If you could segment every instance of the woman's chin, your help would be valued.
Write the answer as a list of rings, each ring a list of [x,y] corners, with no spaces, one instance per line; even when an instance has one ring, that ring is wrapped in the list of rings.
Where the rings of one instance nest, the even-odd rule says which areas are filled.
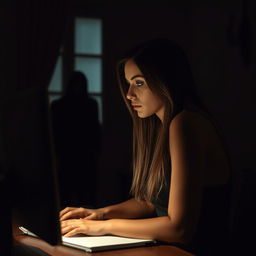
[[[137,113],[139,118],[146,118],[150,116],[151,115],[147,115],[141,112],[139,112]]]

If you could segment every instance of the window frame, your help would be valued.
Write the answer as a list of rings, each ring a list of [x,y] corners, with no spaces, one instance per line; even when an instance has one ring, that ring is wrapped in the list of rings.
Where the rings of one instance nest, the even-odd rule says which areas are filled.
[[[98,104],[99,123],[100,122],[102,126],[104,122],[104,99],[103,95],[104,87],[104,42],[103,37],[104,25],[103,18],[98,15],[94,16],[83,14],[79,11],[74,13],[74,15],[70,17],[67,24],[67,28],[64,40],[60,50],[58,58],[61,56],[62,58],[62,68],[61,66],[62,72],[61,91],[53,91],[48,88],[48,92],[49,100],[53,96],[57,96],[62,97],[66,89],[69,78],[73,71],[75,71],[75,58],[78,57],[87,58],[85,57],[92,58],[99,58],[101,61],[101,92],[88,92],[88,95],[92,97],[99,97],[101,104]],[[75,22],[76,18],[80,18],[97,19],[101,20],[101,46],[102,44],[101,50],[101,54],[93,54],[75,53]],[[53,76],[55,72],[55,68],[53,74]],[[57,66],[57,61],[56,64]]]

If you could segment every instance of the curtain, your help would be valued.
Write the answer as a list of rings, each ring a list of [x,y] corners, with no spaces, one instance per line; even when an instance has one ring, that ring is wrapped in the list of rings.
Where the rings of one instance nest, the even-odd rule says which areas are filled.
[[[25,89],[39,87],[45,88],[49,82],[56,62],[64,30],[65,12],[64,13],[65,4],[64,0],[41,0],[37,1],[29,0],[17,1],[16,9],[17,35],[17,89]]]
[[[38,189],[33,187],[40,180],[44,183],[44,178],[54,176],[52,164],[50,133],[47,90],[57,59],[65,31],[66,19],[68,12],[67,0],[15,0],[1,8],[1,20],[0,65],[1,69],[0,88],[0,192],[1,209],[0,218],[0,254],[6,255],[10,254],[10,208],[27,197],[31,202],[31,207],[35,202],[31,196],[38,193]],[[31,190],[23,188],[31,181]],[[57,230],[56,226],[51,227]]]

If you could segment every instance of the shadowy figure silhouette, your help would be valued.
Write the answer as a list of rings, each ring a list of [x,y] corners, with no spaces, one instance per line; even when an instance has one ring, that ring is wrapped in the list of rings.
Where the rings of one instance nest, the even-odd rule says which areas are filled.
[[[95,190],[97,175],[97,159],[100,152],[100,144],[101,138],[100,125],[98,119],[98,106],[96,101],[88,96],[87,85],[87,79],[84,74],[78,71],[74,71],[69,82],[65,93],[63,97],[52,102],[51,106],[52,112],[52,122],[57,162],[57,167],[59,176],[60,198],[62,207],[69,205],[87,205],[91,206],[95,205]]]

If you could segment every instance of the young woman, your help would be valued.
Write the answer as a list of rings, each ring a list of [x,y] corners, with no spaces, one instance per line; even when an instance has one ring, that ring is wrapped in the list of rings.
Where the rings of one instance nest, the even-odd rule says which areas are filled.
[[[214,124],[196,95],[192,75],[186,58],[182,50],[174,43],[164,39],[157,39],[145,43],[131,50],[118,65],[118,78],[121,92],[133,119],[133,168],[134,172],[131,190],[133,198],[125,202],[100,209],[68,208],[61,211],[62,233],[69,237],[79,233],[90,235],[99,235],[110,234],[136,238],[149,238],[164,242],[183,245],[193,252],[206,255],[216,252],[225,244],[227,225],[229,194],[230,167],[222,142]]]

